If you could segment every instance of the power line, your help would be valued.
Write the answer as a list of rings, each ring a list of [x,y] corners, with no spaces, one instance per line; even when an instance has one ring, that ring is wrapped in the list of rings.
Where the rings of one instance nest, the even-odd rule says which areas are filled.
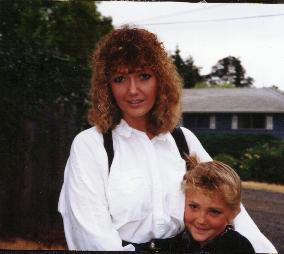
[[[157,16],[139,20],[133,21],[134,23],[146,21],[144,20],[149,20],[161,18],[166,18],[178,15],[181,15],[190,13],[199,12],[214,8],[220,7],[224,5],[228,5],[226,2],[225,4],[221,4],[210,6],[208,6],[200,8],[193,9],[185,11],[177,12],[170,14],[166,14]]]
[[[198,23],[215,22],[229,21],[242,20],[252,19],[261,18],[267,18],[271,17],[284,16],[284,13],[281,13],[277,14],[272,14],[264,15],[250,16],[231,18],[213,19],[201,20],[192,20],[186,21],[168,22],[164,22],[140,24],[139,25],[147,26],[156,25],[166,25],[177,24],[194,23]]]

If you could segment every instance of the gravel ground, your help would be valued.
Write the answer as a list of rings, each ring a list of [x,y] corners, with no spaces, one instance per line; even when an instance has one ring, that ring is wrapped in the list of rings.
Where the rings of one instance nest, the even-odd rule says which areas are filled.
[[[284,253],[284,194],[259,190],[249,189],[243,189],[243,201],[242,201],[248,212],[258,226],[261,231],[275,246],[279,253]]]

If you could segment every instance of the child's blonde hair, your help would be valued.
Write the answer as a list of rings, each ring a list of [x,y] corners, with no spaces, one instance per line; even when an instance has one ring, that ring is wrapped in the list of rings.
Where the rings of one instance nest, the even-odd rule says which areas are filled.
[[[238,213],[240,209],[241,195],[241,181],[237,173],[229,166],[221,162],[215,160],[208,162],[199,163],[197,157],[193,156],[187,156],[187,172],[184,176],[182,184],[182,188],[185,193],[189,191],[196,190],[200,190],[206,195],[211,196],[218,193],[222,196],[223,200],[228,206],[232,210]]]

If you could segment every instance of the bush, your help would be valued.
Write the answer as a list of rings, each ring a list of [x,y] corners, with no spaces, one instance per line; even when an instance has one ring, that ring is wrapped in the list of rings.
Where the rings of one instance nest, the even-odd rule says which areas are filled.
[[[262,182],[284,184],[284,175],[283,171],[284,167],[284,141],[275,137],[267,135],[239,135],[231,134],[227,135],[215,134],[204,134],[199,136],[199,138],[204,147],[213,158],[229,165],[238,173],[242,180],[250,180]]]
[[[217,160],[225,163],[234,169],[238,174],[242,180],[249,180],[252,178],[251,175],[251,171],[246,167],[247,168],[242,167],[240,159],[238,159],[228,154],[222,153],[223,154],[219,154],[213,157],[214,160]]]
[[[283,184],[284,182],[284,176],[283,172],[284,164],[284,142],[281,141],[273,144],[263,144],[263,145],[247,149],[243,155],[240,160],[240,168],[239,173],[241,177],[245,180],[252,180],[262,182],[276,183]]]
[[[199,134],[198,137],[200,141],[208,153],[213,157],[219,154],[225,153],[230,155],[236,158],[240,158],[243,154],[245,150],[252,147],[261,145],[265,143],[270,144],[281,139],[275,137],[271,135],[255,135],[249,134],[251,135],[235,134]]]
[[[228,154],[222,153],[220,154],[219,154],[213,157],[214,159],[215,160],[223,162],[227,164],[231,167],[236,170],[236,166],[237,168],[239,164],[239,160]]]

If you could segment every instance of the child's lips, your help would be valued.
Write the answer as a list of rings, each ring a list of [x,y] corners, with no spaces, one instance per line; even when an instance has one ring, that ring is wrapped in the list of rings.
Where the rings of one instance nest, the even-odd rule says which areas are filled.
[[[196,230],[197,231],[202,233],[207,231],[210,229],[207,227],[203,227],[194,225],[194,227]]]

